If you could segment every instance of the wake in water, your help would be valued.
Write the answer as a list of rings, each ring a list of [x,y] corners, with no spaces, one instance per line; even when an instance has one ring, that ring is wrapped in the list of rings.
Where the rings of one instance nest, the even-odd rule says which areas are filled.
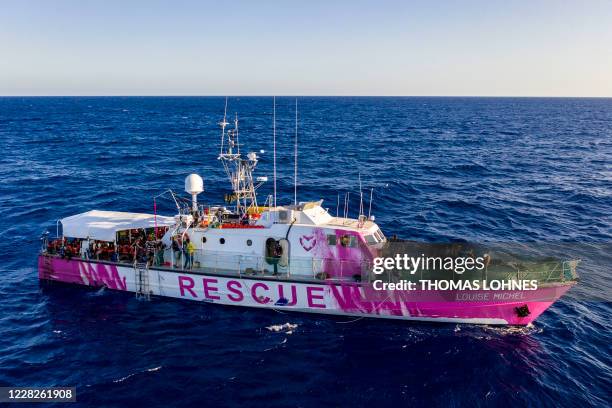
[[[284,324],[267,326],[266,329],[273,332],[283,332],[286,334],[292,334],[294,329],[295,329],[299,326],[296,324],[292,324],[288,322]]]
[[[136,375],[145,373],[150,372],[155,372],[161,369],[163,367],[161,366],[157,366],[159,367],[150,368],[145,370],[130,374],[121,378],[111,381],[114,383],[120,383]]]
[[[529,335],[542,333],[543,329],[534,325],[535,324],[531,323],[525,326],[485,326],[481,328],[485,331],[490,332],[501,335]]]

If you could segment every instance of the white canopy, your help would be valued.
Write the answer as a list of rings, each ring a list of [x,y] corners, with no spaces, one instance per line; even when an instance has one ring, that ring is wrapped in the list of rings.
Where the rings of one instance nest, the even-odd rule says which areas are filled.
[[[63,227],[63,236],[74,238],[87,238],[111,242],[115,240],[117,232],[122,230],[152,228],[156,226],[167,226],[174,225],[175,221],[173,217],[169,217],[149,214],[93,210],[87,212],[60,219]]]

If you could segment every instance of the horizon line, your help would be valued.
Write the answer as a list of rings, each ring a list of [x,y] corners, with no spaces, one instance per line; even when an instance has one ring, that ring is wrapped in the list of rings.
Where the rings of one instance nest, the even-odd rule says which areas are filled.
[[[83,97],[137,97],[141,98],[152,97],[216,97],[275,97],[318,97],[323,98],[328,97],[332,98],[337,97],[374,98],[535,98],[556,98],[560,99],[567,98],[598,99],[610,99],[612,96],[600,96],[552,95],[388,95],[368,95],[353,95],[349,94],[327,95],[305,94],[229,94],[155,94],[148,95],[130,94],[111,94],[107,95],[101,94],[51,94],[47,95],[35,94],[25,94],[23,95],[0,95],[0,98],[24,98],[28,97],[37,98]]]

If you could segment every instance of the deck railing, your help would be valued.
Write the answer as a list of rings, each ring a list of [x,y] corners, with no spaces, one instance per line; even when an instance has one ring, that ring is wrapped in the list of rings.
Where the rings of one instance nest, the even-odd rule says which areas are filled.
[[[371,282],[375,280],[390,282],[428,280],[535,280],[540,283],[562,282],[576,280],[578,276],[576,270],[579,261],[574,261],[516,262],[492,263],[482,270],[473,270],[458,274],[450,270],[420,270],[413,274],[398,270],[387,270],[381,274],[374,274],[372,260],[341,260],[329,258],[291,257],[284,262],[281,258],[275,267],[273,260],[260,255],[235,252],[225,252],[204,250],[200,249],[195,251],[190,269],[185,261],[185,254],[181,251],[175,253],[170,249],[164,249],[162,262],[157,253],[149,263],[153,266],[175,270],[196,271],[237,276],[247,275],[260,276],[273,276],[279,279],[297,278]],[[134,262],[131,255],[123,257],[118,263],[132,266]],[[108,259],[99,259],[109,263]],[[73,258],[80,258],[77,253]]]
[[[270,258],[259,255],[204,250],[196,250],[193,256],[193,265],[189,269],[228,274],[247,275],[260,275],[275,276],[279,278],[297,277],[319,279],[361,280],[361,276],[366,276],[371,269],[371,262],[355,260],[341,260],[329,258],[298,257],[292,256],[287,260]],[[181,252],[175,254],[167,249],[164,253],[164,266],[175,269],[182,270],[188,265],[185,261],[185,254]],[[180,260],[175,259],[177,254]]]

